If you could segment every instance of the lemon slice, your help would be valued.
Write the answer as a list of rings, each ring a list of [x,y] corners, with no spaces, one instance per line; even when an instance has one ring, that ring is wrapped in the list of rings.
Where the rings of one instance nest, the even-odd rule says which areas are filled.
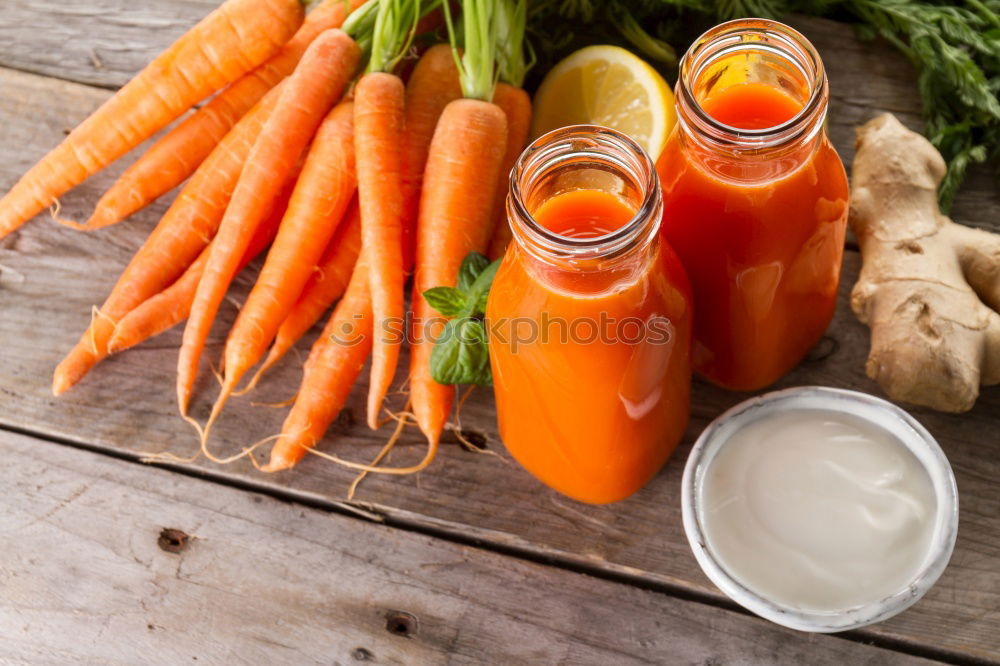
[[[649,64],[623,48],[607,45],[595,45],[578,50],[557,64],[545,77],[535,96],[532,132],[534,138],[554,129],[575,124],[596,124],[616,129],[628,135],[645,148],[654,160],[658,157],[676,120],[674,97],[669,85]]]

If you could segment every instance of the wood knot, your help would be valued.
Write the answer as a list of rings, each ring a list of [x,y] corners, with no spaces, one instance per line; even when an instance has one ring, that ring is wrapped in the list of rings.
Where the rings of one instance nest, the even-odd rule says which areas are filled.
[[[825,360],[839,350],[839,343],[836,339],[829,336],[823,336],[819,341],[807,354],[805,358],[806,362],[817,362]]]
[[[190,540],[190,536],[182,530],[171,528],[163,528],[160,533],[157,542],[159,547],[166,552],[175,553],[179,553],[186,549]]]
[[[355,647],[351,652],[352,658],[356,661],[374,661],[374,654],[369,650],[363,647]]]
[[[406,638],[410,638],[417,633],[418,627],[418,620],[413,614],[403,611],[391,610],[386,613],[386,629],[389,633]]]
[[[487,437],[482,433],[474,430],[462,429],[460,433],[459,441],[463,448],[479,451],[484,451],[488,449],[487,442]]]
[[[339,432],[345,432],[351,429],[357,421],[352,409],[342,409],[338,415],[333,425],[334,428]]]

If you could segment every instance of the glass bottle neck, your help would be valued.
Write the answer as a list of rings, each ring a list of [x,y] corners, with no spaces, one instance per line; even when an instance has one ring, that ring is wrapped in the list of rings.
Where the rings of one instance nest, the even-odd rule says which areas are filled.
[[[676,91],[679,131],[685,141],[705,151],[744,160],[767,159],[797,152],[815,145],[822,132],[828,104],[828,84],[822,62],[814,47],[800,33],[779,22],[761,19],[740,19],[719,25],[705,33],[693,44],[682,59]],[[772,102],[780,101],[798,110],[773,125],[725,123],[705,110],[741,89],[749,93],[752,88],[770,93]]]
[[[573,283],[581,289],[597,288],[596,284],[588,286],[588,275],[603,284],[624,280],[646,265],[651,252],[656,246],[663,205],[659,181],[652,161],[639,145],[620,132],[599,126],[579,125],[556,130],[537,139],[526,149],[512,171],[507,207],[516,250],[551,279],[555,274],[574,275]],[[633,211],[632,219],[605,234],[575,236],[561,234],[536,219],[535,215],[548,201],[583,190],[610,195]]]

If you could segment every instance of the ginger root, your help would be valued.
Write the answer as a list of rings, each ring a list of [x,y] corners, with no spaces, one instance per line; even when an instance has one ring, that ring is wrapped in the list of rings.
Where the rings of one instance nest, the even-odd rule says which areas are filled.
[[[860,245],[864,265],[851,295],[851,306],[858,318],[871,328],[871,347],[865,371],[891,398],[956,413],[970,410],[978,397],[980,385],[1000,384],[1000,235],[956,224],[938,211],[936,191],[946,169],[942,157],[924,137],[905,128],[892,114],[883,114],[858,128],[852,176],[852,197],[849,221]]]

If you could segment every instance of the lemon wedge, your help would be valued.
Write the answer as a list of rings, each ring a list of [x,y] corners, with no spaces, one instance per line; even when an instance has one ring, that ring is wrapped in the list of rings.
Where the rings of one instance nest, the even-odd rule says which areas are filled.
[[[658,157],[676,120],[674,97],[670,87],[654,68],[631,52],[617,46],[597,45],[583,48],[571,54],[559,63],[546,75],[535,96],[532,134],[534,138],[554,129],[575,124],[597,124],[621,131],[643,146],[654,160]]]

